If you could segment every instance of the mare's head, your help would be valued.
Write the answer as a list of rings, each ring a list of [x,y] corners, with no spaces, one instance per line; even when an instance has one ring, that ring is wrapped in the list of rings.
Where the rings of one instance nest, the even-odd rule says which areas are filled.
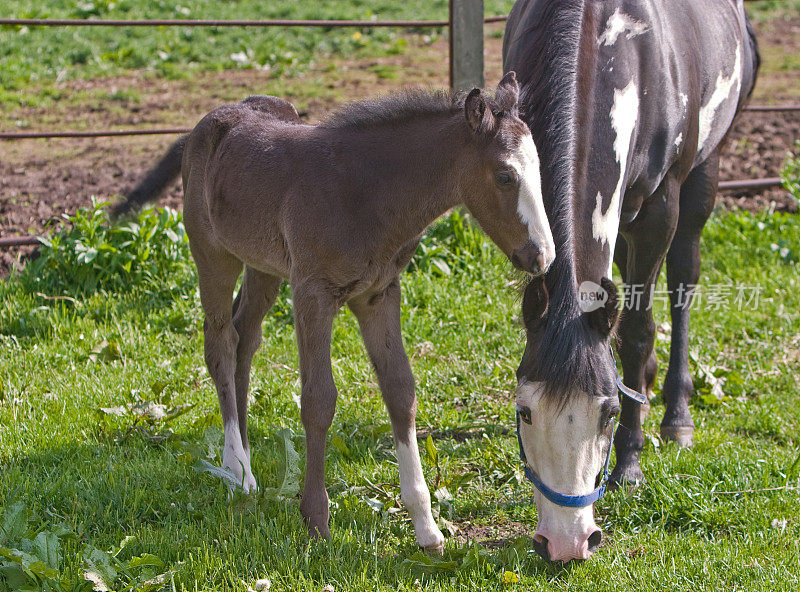
[[[600,285],[582,285],[577,294],[579,306],[565,305],[565,299],[550,302],[544,278],[535,278],[527,286],[523,301],[523,313],[527,334],[526,348],[518,373],[517,404],[520,444],[529,472],[541,483],[536,485],[534,497],[537,508],[538,522],[534,538],[536,551],[546,560],[568,562],[574,559],[588,559],[601,542],[602,534],[594,520],[593,504],[602,492],[599,488],[612,444],[614,423],[620,411],[616,369],[609,342],[618,314],[618,293],[611,279],[603,278]]]
[[[541,180],[538,154],[528,127],[518,116],[518,103],[519,89],[514,73],[509,71],[498,85],[494,97],[488,97],[475,88],[465,97],[464,112],[470,132],[470,144],[474,151],[473,164],[461,183],[463,201],[485,231],[517,268],[534,275],[545,273],[555,258],[555,246],[542,200]]]

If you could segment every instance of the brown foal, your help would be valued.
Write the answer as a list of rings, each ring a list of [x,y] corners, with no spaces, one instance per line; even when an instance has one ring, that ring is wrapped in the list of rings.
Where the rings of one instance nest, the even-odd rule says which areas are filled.
[[[235,474],[245,492],[255,489],[246,427],[248,383],[252,358],[262,338],[261,323],[285,278],[291,285],[302,383],[301,414],[306,434],[307,462],[301,510],[312,536],[329,536],[329,502],[324,480],[325,438],[333,419],[337,394],[332,375],[330,353],[332,322],[340,307],[346,303],[356,316],[391,419],[399,465],[401,495],[413,522],[420,547],[440,550],[444,540],[432,516],[416,440],[414,379],[400,336],[400,274],[408,264],[424,229],[446,210],[463,203],[516,267],[535,275],[545,272],[554,258],[553,240],[542,202],[538,157],[528,128],[517,116],[518,85],[512,72],[502,80],[492,98],[475,89],[465,95],[417,91],[351,104],[317,126],[303,123],[290,103],[273,97],[255,97],[213,110],[169,153],[121,208],[151,199],[176,167],[176,155],[182,155],[185,224],[196,263],[205,318],[205,360],[217,389],[225,432],[223,464]],[[232,294],[243,267],[243,284],[231,308]]]

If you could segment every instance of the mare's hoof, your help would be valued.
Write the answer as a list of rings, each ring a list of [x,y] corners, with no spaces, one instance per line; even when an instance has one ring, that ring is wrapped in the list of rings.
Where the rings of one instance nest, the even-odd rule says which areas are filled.
[[[646,481],[638,462],[635,464],[631,464],[626,467],[616,466],[609,477],[607,489],[613,491],[617,489],[621,486],[625,486],[629,488],[635,488],[644,485]]]
[[[691,447],[693,444],[693,435],[695,428],[692,426],[661,426],[660,431],[661,438],[666,441],[674,441],[682,448]]]

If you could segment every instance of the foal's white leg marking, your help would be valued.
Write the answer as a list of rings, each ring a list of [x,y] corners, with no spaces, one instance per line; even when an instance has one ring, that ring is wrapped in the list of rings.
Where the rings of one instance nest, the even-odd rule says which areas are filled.
[[[625,34],[626,39],[631,39],[647,32],[649,28],[647,24],[634,19],[629,15],[622,13],[618,7],[608,20],[606,25],[606,29],[598,39],[598,44],[609,46],[614,45],[617,41],[620,35]]]
[[[223,452],[223,467],[231,470],[245,493],[257,490],[257,485],[251,469],[249,449],[246,453],[244,449],[239,428],[238,420],[235,419],[225,424],[224,429],[224,434],[225,440]]]
[[[699,114],[699,122],[698,153],[702,151],[711,133],[715,115],[717,110],[730,95],[735,85],[737,96],[741,89],[741,50],[737,44],[735,55],[735,61],[732,73],[727,78],[722,72],[718,75],[714,91],[706,104],[701,107]]]
[[[623,90],[615,89],[614,94],[614,101],[610,113],[611,125],[616,134],[614,145],[615,156],[620,168],[619,178],[608,209],[604,215],[602,211],[602,195],[598,192],[596,199],[596,207],[592,216],[593,237],[602,244],[608,244],[610,249],[607,277],[611,277],[614,251],[619,225],[619,210],[632,136],[638,119],[639,99],[637,85],[632,81]]]
[[[522,138],[516,154],[510,159],[508,164],[516,170],[520,180],[517,211],[522,222],[527,225],[530,238],[539,248],[543,258],[544,269],[548,268],[555,257],[555,248],[550,226],[544,207],[542,197],[540,164],[537,150],[530,134],[525,134]]]
[[[411,430],[408,435],[407,445],[396,439],[396,454],[398,461],[401,492],[401,498],[408,511],[413,523],[417,541],[420,547],[433,550],[443,547],[444,539],[432,516],[430,494],[423,475],[417,442],[415,430]]]

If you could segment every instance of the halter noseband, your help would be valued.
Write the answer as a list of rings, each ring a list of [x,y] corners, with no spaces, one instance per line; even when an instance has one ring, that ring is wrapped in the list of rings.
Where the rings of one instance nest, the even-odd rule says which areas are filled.
[[[609,465],[614,441],[614,437],[619,421],[615,420],[601,478],[598,487],[588,494],[582,495],[566,495],[549,488],[530,467],[527,462],[520,434],[520,412],[518,407],[516,414],[516,430],[520,456],[523,466],[525,476],[540,492],[547,499],[558,506],[574,508],[580,508],[592,505],[604,495],[609,475]],[[624,385],[621,375],[617,373],[616,385],[619,394],[628,397],[640,404],[647,404],[647,398],[642,394]],[[613,350],[611,354],[613,360]]]

